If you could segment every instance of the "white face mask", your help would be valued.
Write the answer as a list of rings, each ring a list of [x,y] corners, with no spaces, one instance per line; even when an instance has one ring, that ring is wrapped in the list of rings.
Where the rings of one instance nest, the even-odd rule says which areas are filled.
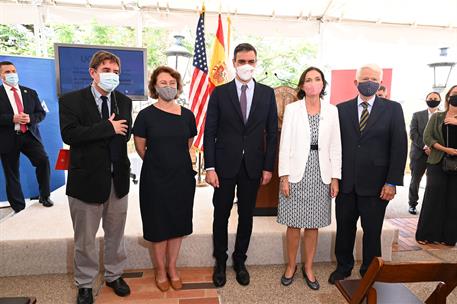
[[[5,81],[8,85],[13,86],[13,87],[17,85],[19,81],[18,74],[16,73],[9,73],[5,75]]]
[[[110,93],[110,92],[114,91],[119,84],[119,75],[114,73],[99,73],[100,78],[99,81],[98,86],[106,92]]]
[[[248,64],[247,64],[240,66],[236,67],[236,73],[240,79],[244,81],[248,81],[251,79],[252,79],[255,68],[255,67],[252,66]]]

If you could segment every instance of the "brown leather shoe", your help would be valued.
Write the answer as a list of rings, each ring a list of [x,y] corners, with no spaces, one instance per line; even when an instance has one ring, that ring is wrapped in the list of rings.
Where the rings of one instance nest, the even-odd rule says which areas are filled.
[[[168,279],[164,281],[160,281],[160,283],[157,279],[157,272],[155,276],[155,281],[156,285],[160,291],[165,292],[170,288],[170,284]]]
[[[183,286],[181,278],[175,279],[174,280],[170,278],[170,282],[172,287],[173,287],[174,290],[178,290],[182,289]]]

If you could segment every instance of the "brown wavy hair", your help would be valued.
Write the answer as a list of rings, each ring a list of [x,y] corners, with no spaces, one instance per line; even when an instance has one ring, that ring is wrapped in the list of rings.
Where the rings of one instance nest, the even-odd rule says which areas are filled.
[[[119,68],[119,72],[121,69],[121,63],[119,57],[107,51],[101,50],[99,51],[98,51],[93,55],[89,64],[89,68],[93,68],[95,70],[106,60],[108,60],[117,64]]]
[[[448,91],[445,96],[445,110],[447,111],[449,107],[449,99],[451,95],[450,95],[453,89],[457,87],[457,85],[455,85],[451,87]]]
[[[158,66],[153,72],[150,78],[150,80],[148,86],[151,98],[156,99],[159,97],[157,92],[155,88],[159,74],[163,73],[167,73],[169,74],[176,80],[177,84],[177,88],[178,92],[176,97],[175,98],[179,96],[182,92],[183,90],[183,86],[181,76],[179,72],[170,67],[166,66]]]

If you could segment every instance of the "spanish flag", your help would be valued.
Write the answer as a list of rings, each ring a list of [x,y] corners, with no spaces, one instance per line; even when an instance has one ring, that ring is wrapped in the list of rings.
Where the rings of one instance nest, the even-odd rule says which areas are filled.
[[[217,86],[223,84],[226,82],[227,75],[224,42],[223,30],[222,25],[221,16],[219,13],[218,22],[218,26],[214,44],[213,51],[210,63],[209,79],[212,85]]]

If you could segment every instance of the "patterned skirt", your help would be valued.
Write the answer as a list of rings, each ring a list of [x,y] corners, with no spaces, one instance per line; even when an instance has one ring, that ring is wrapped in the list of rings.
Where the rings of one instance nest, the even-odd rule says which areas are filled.
[[[279,198],[278,213],[277,222],[295,228],[320,228],[330,225],[331,221],[331,206],[330,185],[324,184],[321,177],[319,165],[318,150],[311,150],[307,162],[302,180],[297,183],[290,183],[289,197],[286,197],[280,193]]]

